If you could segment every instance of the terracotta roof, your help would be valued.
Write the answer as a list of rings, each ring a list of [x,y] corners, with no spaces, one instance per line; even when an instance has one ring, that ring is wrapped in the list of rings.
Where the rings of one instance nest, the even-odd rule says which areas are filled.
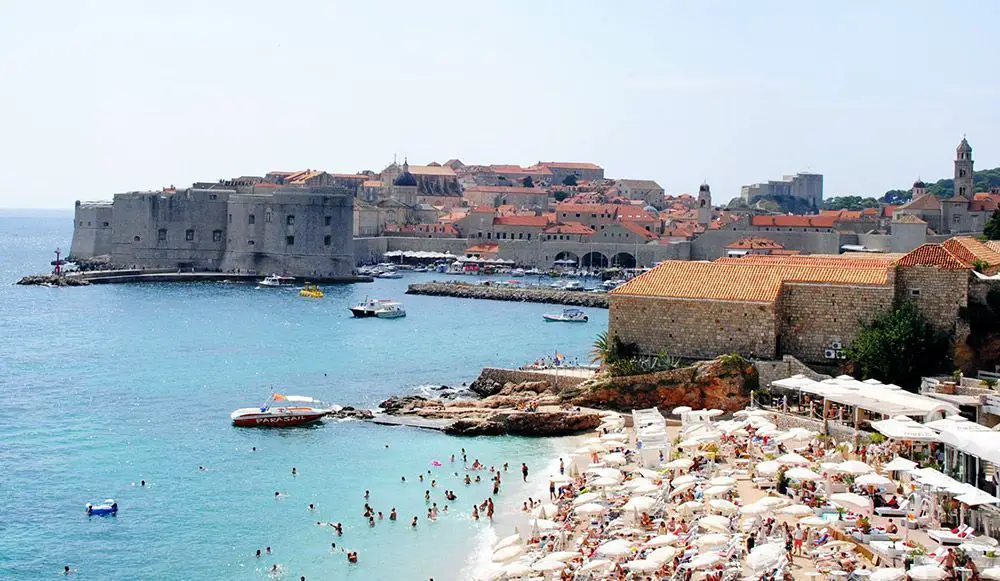
[[[565,203],[560,203],[556,205],[556,211],[562,213],[569,213],[610,214],[614,216],[619,206],[610,204],[587,204]]]
[[[545,229],[543,232],[547,234],[590,235],[595,234],[594,230],[578,222],[568,222],[553,225]]]
[[[903,214],[896,217],[895,216],[893,221],[896,223],[919,224],[926,224],[926,222],[916,216],[907,214]]]
[[[658,221],[658,218],[641,208],[629,205],[627,206],[614,206],[616,215],[617,218],[624,221],[643,222],[654,222]]]
[[[548,196],[548,192],[544,188],[530,187],[495,186],[477,186],[466,187],[465,192],[496,193],[523,194]]]
[[[537,166],[561,169],[574,169],[597,170],[603,169],[598,165],[587,162],[540,162],[535,165]]]
[[[473,213],[487,213],[494,214],[495,212],[494,208],[486,205],[480,205],[472,210]]]
[[[963,196],[959,195],[955,195],[955,196],[941,200],[942,202],[955,203],[968,203],[969,199]]]
[[[752,221],[752,226],[759,227],[801,227],[824,228],[832,228],[836,220],[835,216],[823,215],[812,215],[808,216],[794,215],[780,215],[776,216],[753,216]]]
[[[940,244],[926,243],[909,252],[897,261],[897,266],[933,266],[948,270],[963,270],[969,268],[962,261]]]
[[[973,200],[969,205],[969,211],[978,212],[988,211],[991,212],[996,210],[1000,205],[995,199],[991,197]]]
[[[940,202],[937,197],[931,194],[925,194],[899,207],[897,210],[919,209],[920,210],[939,210],[941,207]]]
[[[987,240],[984,244],[989,248],[997,252],[1000,252],[1000,241],[994,240]]]
[[[489,243],[485,243],[472,246],[466,249],[464,253],[495,253],[499,251],[501,247],[497,244]]]
[[[736,249],[784,249],[784,246],[768,238],[752,238],[745,238],[725,246],[725,248]]]
[[[361,187],[382,187],[383,183],[378,180],[367,180],[361,183]]]
[[[436,166],[423,166],[409,165],[409,172],[414,175],[435,176],[456,177],[454,172],[450,167]]]
[[[992,249],[982,242],[974,238],[965,236],[951,238],[942,243],[942,246],[967,265],[971,267],[977,259],[984,262],[991,267],[1000,265],[1000,253]]]
[[[352,179],[356,179],[367,180],[369,176],[362,174],[347,174],[335,173],[331,175],[337,178]]]
[[[634,222],[627,221],[623,221],[619,223],[626,229],[647,239],[654,239],[658,237],[657,235],[645,229],[641,226]]]
[[[494,218],[493,225],[518,226],[543,227],[548,225],[549,221],[545,216],[503,216]]]
[[[766,265],[787,265],[823,268],[836,268],[884,270],[894,265],[899,256],[895,256],[874,253],[862,258],[846,255],[814,255],[784,256],[753,254],[749,254],[743,257],[730,257],[720,258],[714,261],[720,263],[737,262],[742,264],[751,263]]]
[[[835,284],[883,286],[888,285],[888,268],[836,268],[825,265],[797,265],[791,262],[783,263],[760,263],[752,257],[712,262],[680,261],[666,261],[649,271],[614,289],[610,294],[669,298],[761,302],[773,302],[779,295],[783,284],[787,282],[805,282]],[[782,257],[777,260],[791,261],[798,257]]]

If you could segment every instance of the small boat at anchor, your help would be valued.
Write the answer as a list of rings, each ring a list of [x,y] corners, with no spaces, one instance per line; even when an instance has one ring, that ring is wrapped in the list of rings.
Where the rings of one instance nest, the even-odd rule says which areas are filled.
[[[86,513],[90,516],[104,516],[115,515],[118,511],[118,503],[113,499],[105,499],[102,503],[95,505],[88,503],[85,506]]]
[[[274,288],[292,285],[295,281],[294,277],[273,274],[266,277],[258,283],[258,287],[270,288]]]
[[[231,419],[234,426],[243,427],[285,427],[303,425],[319,421],[333,410],[328,407],[315,407],[307,404],[320,404],[318,400],[308,396],[286,395],[274,393],[263,406],[256,408],[242,408],[231,412]]]
[[[580,309],[571,308],[569,309],[564,309],[560,314],[543,314],[543,319],[547,322],[561,322],[584,323],[588,322],[588,316]]]
[[[316,284],[306,283],[299,292],[299,295],[304,297],[311,298],[322,298],[325,296],[323,292]]]
[[[375,318],[392,319],[404,317],[406,316],[406,312],[401,304],[396,302],[384,301],[375,312]]]
[[[350,308],[350,310],[355,318],[375,317],[378,310],[381,308],[382,304],[392,302],[392,301],[385,299],[374,299],[365,297],[367,298],[360,303]]]

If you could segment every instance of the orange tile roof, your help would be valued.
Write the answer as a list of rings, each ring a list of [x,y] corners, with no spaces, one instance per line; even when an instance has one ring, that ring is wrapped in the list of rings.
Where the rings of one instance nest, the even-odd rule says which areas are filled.
[[[889,281],[888,268],[836,268],[824,265],[805,266],[791,263],[762,264],[751,257],[712,262],[680,261],[667,261],[611,291],[611,295],[621,295],[701,300],[716,300],[758,302],[774,302],[779,295],[783,284],[787,282],[800,282],[876,286],[887,286]],[[797,257],[784,257],[789,261]]]
[[[771,239],[765,238],[760,238],[750,237],[748,238],[744,238],[733,243],[727,245],[724,247],[734,249],[784,249],[784,246]]]
[[[621,225],[628,230],[648,240],[657,238],[657,235],[651,232],[646,230],[645,228],[634,222],[626,221],[621,221]]]
[[[464,189],[466,192],[489,193],[501,193],[520,194],[539,195],[548,196],[548,191],[542,188],[530,187],[496,186],[472,186]]]
[[[362,174],[347,174],[336,173],[330,174],[336,178],[352,179],[356,179],[367,180],[369,176]]]
[[[942,246],[967,265],[971,267],[977,259],[984,262],[991,267],[1000,265],[1000,254],[982,242],[974,238],[965,236],[951,238],[942,243]]]
[[[594,230],[578,222],[568,222],[553,225],[545,229],[543,232],[547,234],[590,235],[595,234]]]
[[[550,223],[545,216],[502,216],[500,217],[494,218],[494,225],[514,226],[545,227]]]
[[[873,254],[860,258],[847,255],[812,255],[784,256],[751,254],[741,257],[728,257],[720,258],[715,261],[720,263],[735,262],[744,264],[751,263],[766,265],[789,265],[822,268],[839,268],[884,270],[895,264],[898,256]]]
[[[495,212],[494,208],[486,205],[480,205],[472,210],[473,213],[487,213],[494,214]]]
[[[909,252],[897,261],[897,266],[933,266],[948,270],[964,270],[969,268],[962,261],[940,244],[926,243]]]
[[[501,247],[497,244],[489,243],[482,244],[476,245],[470,247],[465,250],[465,253],[495,253],[499,251]]]
[[[987,240],[985,243],[988,248],[997,252],[1000,252],[1000,241],[994,240]]]
[[[362,182],[361,186],[369,188],[376,187],[382,187],[383,183],[378,180],[367,180]]]
[[[759,227],[801,227],[824,228],[832,228],[836,220],[835,216],[825,215],[812,215],[808,216],[794,215],[780,215],[776,216],[753,216],[752,221],[752,226]]]
[[[617,206],[616,215],[618,219],[626,221],[639,222],[655,222],[659,219],[644,210],[644,209],[629,205],[630,206]]]
[[[442,166],[429,166],[409,165],[408,167],[411,174],[415,175],[434,176],[455,177],[455,173],[451,168]]]
[[[540,162],[535,165],[549,168],[566,169],[574,169],[597,170],[603,169],[600,166],[593,163],[585,162]]]

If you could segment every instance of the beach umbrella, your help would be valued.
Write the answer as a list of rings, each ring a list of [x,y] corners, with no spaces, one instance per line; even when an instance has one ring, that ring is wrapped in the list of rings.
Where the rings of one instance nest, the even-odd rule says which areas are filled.
[[[677,548],[670,546],[662,546],[656,548],[646,556],[646,560],[656,561],[661,563],[672,560],[677,554],[679,552]]]
[[[554,521],[548,519],[540,518],[531,520],[530,524],[533,529],[538,529],[539,531],[550,530],[558,528],[558,524]]]
[[[544,558],[531,565],[531,569],[538,572],[551,572],[560,571],[566,568],[566,564],[558,561],[547,559],[549,558]]]
[[[906,571],[901,568],[885,568],[873,571],[869,578],[869,581],[897,581],[905,577]]]
[[[523,577],[532,575],[536,572],[529,566],[522,563],[512,563],[502,568],[501,572],[504,577],[510,579]]]
[[[623,443],[615,441],[607,441],[599,445],[600,447],[598,451],[602,451],[609,452],[624,448],[625,446]]]
[[[980,572],[980,576],[985,579],[995,580],[1000,580],[1000,567],[993,567],[985,569]]]
[[[643,546],[646,548],[657,548],[666,547],[680,540],[679,536],[672,534],[668,534],[664,535],[659,535],[646,542]]]
[[[776,439],[781,442],[800,440],[809,440],[818,433],[801,427],[794,427],[785,432],[776,436]]]
[[[683,514],[689,514],[695,512],[704,508],[704,504],[699,501],[688,501],[681,504],[677,507],[679,512]]]
[[[720,416],[724,414],[723,410],[719,409],[710,409],[703,413],[708,417],[716,417]]]
[[[736,485],[736,479],[732,477],[726,476],[722,476],[720,477],[716,477],[709,480],[709,484],[713,486],[721,486]]]
[[[688,482],[677,487],[672,490],[670,494],[671,497],[677,496],[677,495],[695,487],[695,483],[691,482]]]
[[[676,488],[682,485],[690,483],[694,483],[698,481],[698,477],[692,474],[686,474],[677,477],[670,481],[671,486]]]
[[[874,470],[871,467],[863,462],[855,460],[843,461],[837,465],[837,470],[841,472],[856,475],[865,474]]]
[[[729,501],[722,499],[711,499],[708,503],[711,509],[716,510],[726,515],[732,514],[738,510],[738,506]]]
[[[719,515],[711,515],[700,518],[698,522],[699,525],[707,529],[725,532],[729,532],[729,519]]]
[[[762,571],[770,568],[776,565],[786,554],[783,544],[779,543],[769,543],[757,546],[747,555],[746,560],[747,564],[755,571]]]
[[[792,480],[805,481],[812,481],[822,479],[821,475],[807,468],[799,466],[788,470],[785,472],[785,476]]]
[[[586,471],[586,474],[606,478],[614,478],[621,481],[622,475],[621,471],[615,468],[609,468],[601,467],[599,468],[591,468]]]
[[[594,559],[584,564],[579,570],[581,572],[589,573],[610,567],[614,563],[607,559]]]
[[[640,477],[638,478],[634,478],[624,483],[624,488],[631,490],[643,486],[651,485],[657,488],[651,481],[645,478]]]
[[[601,488],[605,487],[616,486],[619,484],[619,479],[606,477],[602,477],[590,482],[592,486]]]
[[[788,498],[775,496],[767,496],[759,499],[754,503],[770,508],[777,508],[785,506],[791,503],[791,502]]]
[[[830,524],[824,518],[817,516],[808,516],[797,521],[804,526],[811,527],[820,527],[827,526]]]
[[[601,498],[600,494],[589,492],[580,495],[574,499],[573,504],[576,505],[580,505],[590,503]]]
[[[942,567],[935,565],[921,565],[919,566],[911,567],[907,573],[910,578],[916,581],[938,581],[948,576],[948,574]]]
[[[814,514],[813,509],[805,505],[799,504],[788,505],[777,510],[778,513],[791,516],[805,516]]]
[[[623,566],[631,571],[644,572],[650,572],[658,569],[663,565],[659,562],[643,559],[639,559],[624,564]]]
[[[623,441],[627,440],[627,435],[619,432],[611,433],[602,434],[598,439],[603,440]]]
[[[769,512],[773,508],[757,503],[751,503],[753,504],[744,505],[739,508],[740,515],[757,515]]]
[[[687,406],[678,406],[671,411],[672,415],[682,415],[689,412],[693,411],[691,407]]]
[[[555,551],[555,552],[548,554],[543,557],[545,559],[553,560],[561,562],[567,562],[579,557],[582,557],[582,554],[576,551]]]
[[[505,547],[514,545],[519,544],[522,540],[519,534],[514,534],[499,540],[493,547],[494,551],[501,549]]]
[[[893,485],[893,481],[885,477],[873,472],[868,472],[870,473],[863,474],[857,477],[854,482],[859,485],[864,486],[875,486],[877,487]]]
[[[765,461],[758,463],[755,467],[756,472],[760,474],[767,475],[772,475],[776,473],[781,466],[778,462],[774,461]]]
[[[806,466],[810,464],[809,460],[799,454],[792,452],[781,455],[774,460],[780,464],[789,465]]]
[[[608,508],[602,505],[594,503],[586,503],[576,507],[575,510],[578,515],[587,515],[602,514],[608,510]]]
[[[719,496],[731,490],[734,487],[731,485],[726,485],[724,486],[712,486],[703,491],[703,495],[707,498]]]
[[[633,510],[641,512],[647,512],[655,505],[656,500],[650,497],[644,496],[637,496],[632,498],[624,505],[623,510]]]
[[[673,469],[685,469],[690,468],[693,464],[693,460],[690,458],[679,458],[662,465],[664,468]]]
[[[700,536],[694,541],[696,546],[703,550],[712,547],[719,547],[726,544],[730,539],[727,535],[716,533],[709,534],[705,534]]]
[[[664,475],[662,473],[646,468],[640,468],[636,471],[641,476],[654,481],[661,481],[664,479]]]
[[[558,509],[555,505],[550,503],[546,503],[536,508],[532,511],[532,515],[538,518],[546,519],[553,515],[557,513]]]
[[[956,500],[970,506],[976,506],[986,504],[993,504],[1000,503],[1000,499],[980,490],[976,490],[976,491],[956,496]]]
[[[907,471],[912,470],[918,466],[917,463],[902,457],[897,457],[883,466],[881,470],[888,471]]]
[[[830,501],[845,508],[849,507],[857,509],[864,512],[871,512],[871,499],[854,493],[843,492],[845,493],[837,493],[830,495]]]
[[[568,484],[572,482],[572,479],[564,475],[554,475],[549,478],[550,482],[558,485],[563,484]]]
[[[597,554],[610,557],[618,557],[631,553],[631,544],[627,541],[623,539],[616,539],[604,543],[597,547],[596,552]]]
[[[822,545],[821,547],[827,549],[834,549],[846,551],[853,551],[858,547],[855,544],[847,541],[839,540],[834,541],[830,541]]]
[[[677,444],[678,447],[683,448],[696,448],[707,442],[696,438],[689,438]]]
[[[493,553],[492,561],[497,562],[506,562],[518,557],[524,552],[524,548],[519,545],[511,545],[498,550]]]
[[[710,552],[697,555],[687,564],[688,567],[694,569],[699,569],[712,566],[722,560],[722,556],[717,552]]]
[[[660,487],[648,481],[646,481],[632,488],[633,493],[642,495],[651,494],[659,491]]]
[[[825,473],[832,472],[838,472],[839,463],[833,462],[822,462],[819,466],[821,470]]]

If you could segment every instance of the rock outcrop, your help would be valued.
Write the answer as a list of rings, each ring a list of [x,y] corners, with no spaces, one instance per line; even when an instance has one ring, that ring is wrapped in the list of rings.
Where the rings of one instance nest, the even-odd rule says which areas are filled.
[[[548,303],[599,308],[608,308],[608,298],[606,294],[543,288],[519,288],[507,286],[481,285],[473,285],[461,282],[429,282],[409,285],[406,294],[410,294],[510,301]]]
[[[348,406],[346,406],[338,410],[331,413],[328,416],[339,419],[348,419],[369,420],[373,418],[374,414],[370,410],[358,409]]]
[[[30,275],[22,278],[15,284],[22,285],[29,285],[55,287],[78,286],[87,286],[91,284],[86,280],[70,276],[50,274],[42,275]]]

